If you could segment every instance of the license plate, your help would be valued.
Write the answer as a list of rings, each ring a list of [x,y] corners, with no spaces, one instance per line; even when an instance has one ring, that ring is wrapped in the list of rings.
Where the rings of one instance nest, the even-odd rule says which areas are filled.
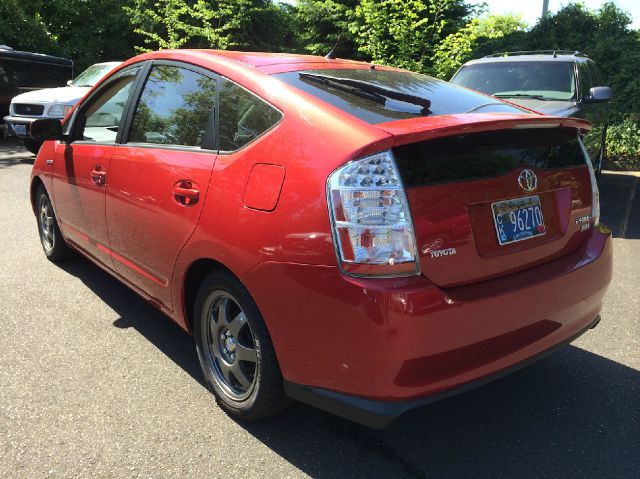
[[[27,126],[25,125],[20,125],[14,124],[13,127],[13,129],[16,135],[20,135],[25,136],[27,135]]]
[[[491,204],[498,241],[500,245],[504,245],[544,235],[546,234],[546,230],[542,213],[539,195],[526,197],[496,202]]]

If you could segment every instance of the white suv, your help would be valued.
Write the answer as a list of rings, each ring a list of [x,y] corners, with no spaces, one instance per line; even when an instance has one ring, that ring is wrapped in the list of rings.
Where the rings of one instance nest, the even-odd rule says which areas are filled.
[[[36,154],[40,148],[41,143],[29,137],[29,126],[34,120],[44,118],[64,118],[77,102],[102,78],[122,62],[106,62],[92,65],[73,80],[69,81],[66,87],[52,88],[31,91],[15,96],[11,102],[8,116],[4,117],[4,121],[7,126],[8,134],[20,138],[29,151]]]

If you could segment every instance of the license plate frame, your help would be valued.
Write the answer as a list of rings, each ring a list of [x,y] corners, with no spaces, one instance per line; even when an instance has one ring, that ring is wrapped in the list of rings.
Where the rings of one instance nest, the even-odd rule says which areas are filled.
[[[498,201],[491,203],[491,213],[493,218],[498,244],[502,246],[546,235],[546,227],[539,195],[528,196]],[[521,222],[523,227],[519,226]]]
[[[13,124],[12,127],[13,130],[16,136],[27,136],[27,125],[21,124]]]

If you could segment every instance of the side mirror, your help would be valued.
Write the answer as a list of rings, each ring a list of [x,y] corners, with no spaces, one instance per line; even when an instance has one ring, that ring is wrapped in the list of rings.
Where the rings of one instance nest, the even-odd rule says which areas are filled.
[[[71,86],[72,85],[72,81],[74,80],[68,80],[66,83],[67,86]]]
[[[29,135],[32,139],[40,141],[53,140],[63,140],[64,138],[61,121],[58,119],[37,119],[31,123]]]
[[[588,101],[595,102],[601,102],[610,101],[613,97],[613,92],[610,87],[602,86],[597,87],[592,87],[590,90],[590,96]]]

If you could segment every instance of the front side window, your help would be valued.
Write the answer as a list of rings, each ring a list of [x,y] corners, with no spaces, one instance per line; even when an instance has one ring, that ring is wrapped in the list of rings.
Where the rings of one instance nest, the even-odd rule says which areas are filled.
[[[569,100],[575,98],[575,86],[574,63],[565,61],[496,61],[498,62],[479,63],[463,67],[452,79],[452,83],[480,91],[484,93],[506,98],[523,97],[529,97],[550,100]]]
[[[215,102],[216,80],[188,69],[167,65],[154,65],[150,73],[135,111],[128,142],[183,146],[201,147],[206,133],[210,129]]]
[[[219,123],[220,149],[224,151],[234,151],[244,146],[278,123],[282,116],[280,112],[245,89],[223,78],[221,85]]]
[[[116,141],[117,134],[120,128],[125,107],[135,80],[141,67],[137,67],[118,74],[111,79],[87,108],[84,108],[78,118],[79,124],[78,129],[81,133],[77,136],[84,141],[93,141],[103,143],[112,143]]]

